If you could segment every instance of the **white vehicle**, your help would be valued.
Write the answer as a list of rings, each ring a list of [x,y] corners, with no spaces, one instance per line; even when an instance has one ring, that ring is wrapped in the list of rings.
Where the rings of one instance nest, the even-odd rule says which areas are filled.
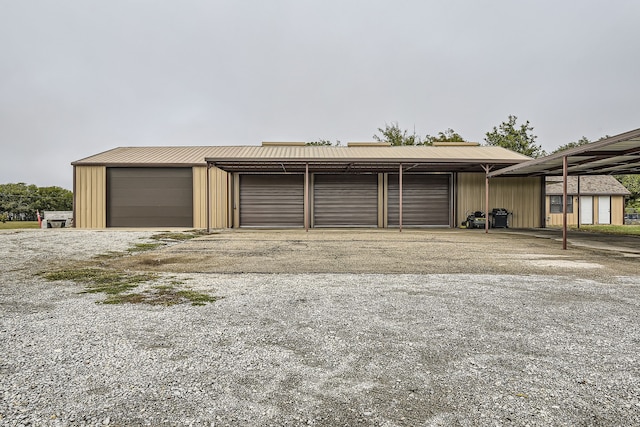
[[[73,211],[43,211],[44,216],[42,220],[41,228],[67,228],[73,226]]]

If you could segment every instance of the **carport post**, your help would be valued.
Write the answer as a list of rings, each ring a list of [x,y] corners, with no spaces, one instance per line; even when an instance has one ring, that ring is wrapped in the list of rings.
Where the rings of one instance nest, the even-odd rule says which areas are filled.
[[[402,232],[402,227],[403,207],[403,176],[402,163],[400,163],[399,166],[399,231]]]
[[[577,178],[577,195],[578,199],[577,210],[577,226],[578,230],[580,228],[581,220],[581,206],[580,199],[581,201],[580,182],[580,175],[578,175]]]
[[[567,250],[567,175],[568,163],[567,156],[563,156],[563,250]]]
[[[489,210],[488,212],[489,206],[489,175],[488,175],[492,168],[492,166],[488,165],[482,165],[482,167],[485,171],[485,233],[488,234],[489,224]]]
[[[485,175],[485,234],[488,234],[489,224],[489,210],[488,212],[489,206],[489,184],[488,169]]]
[[[304,213],[304,221],[305,231],[308,232],[309,228],[309,170],[309,164],[305,162],[305,167],[304,190],[304,205],[303,209]]]
[[[206,174],[206,225],[207,233],[211,233],[210,226],[210,170],[211,164],[207,161]]]

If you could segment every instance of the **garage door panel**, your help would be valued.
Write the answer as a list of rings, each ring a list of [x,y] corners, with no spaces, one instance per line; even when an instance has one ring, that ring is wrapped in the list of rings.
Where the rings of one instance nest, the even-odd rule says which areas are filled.
[[[450,226],[450,175],[411,174],[403,175],[403,226]],[[388,196],[387,203],[388,225],[393,226],[399,226],[399,182],[398,175],[389,175],[388,182]]]
[[[153,201],[153,206],[164,207],[180,206],[183,210],[189,205],[192,199],[192,195],[186,194],[184,189],[143,189],[145,197],[141,197],[139,190],[128,188],[118,192],[118,198],[112,202],[114,207],[143,206],[149,206],[151,201]]]
[[[107,193],[107,227],[156,227],[160,226],[177,227],[193,227],[193,180],[191,168],[107,168],[107,175],[108,184]]]
[[[240,175],[240,227],[304,227],[304,177],[300,175]]]
[[[314,227],[355,227],[362,226],[373,227],[377,226],[378,216],[378,182],[377,175],[314,175]]]

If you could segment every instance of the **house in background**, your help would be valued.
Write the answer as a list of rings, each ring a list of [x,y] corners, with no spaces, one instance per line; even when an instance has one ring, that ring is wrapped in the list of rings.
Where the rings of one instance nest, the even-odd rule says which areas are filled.
[[[569,176],[567,183],[567,225],[574,225],[581,224],[607,224],[620,225],[624,224],[624,215],[625,197],[631,193],[611,175],[595,175],[593,176]],[[563,188],[562,177],[558,176],[546,177],[546,226],[562,226],[563,218]]]

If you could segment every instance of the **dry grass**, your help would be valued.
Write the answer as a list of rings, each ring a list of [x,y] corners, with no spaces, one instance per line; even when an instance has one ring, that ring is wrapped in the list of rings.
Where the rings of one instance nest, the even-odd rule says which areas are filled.
[[[6,222],[0,222],[0,230],[17,229],[35,229],[40,228],[38,221],[8,221]]]
[[[120,268],[114,265],[115,260],[126,258],[137,259],[136,263],[141,266],[157,266],[174,260],[174,258],[164,259],[147,255],[142,257],[142,253],[158,249],[167,246],[168,242],[183,241],[198,237],[198,233],[194,232],[178,233],[164,232],[151,237],[159,242],[145,243],[138,243],[124,252],[109,251],[93,258],[100,261],[101,268],[95,267],[95,261],[69,266],[58,270],[45,272],[39,274],[49,281],[71,281],[85,285],[84,293],[104,293],[108,297],[99,303],[107,304],[139,303],[168,306],[185,303],[190,303],[194,305],[203,305],[207,303],[214,302],[220,298],[204,293],[182,288],[183,282],[170,277],[169,284],[156,284],[163,280],[160,274],[149,272],[134,272],[127,268]]]
[[[46,279],[52,281],[71,281],[84,284],[85,288],[84,293],[104,293],[110,295],[117,295],[131,290],[137,288],[140,284],[158,279],[159,275],[152,273],[135,273],[97,268],[69,268],[51,272],[47,272],[40,274]]]

